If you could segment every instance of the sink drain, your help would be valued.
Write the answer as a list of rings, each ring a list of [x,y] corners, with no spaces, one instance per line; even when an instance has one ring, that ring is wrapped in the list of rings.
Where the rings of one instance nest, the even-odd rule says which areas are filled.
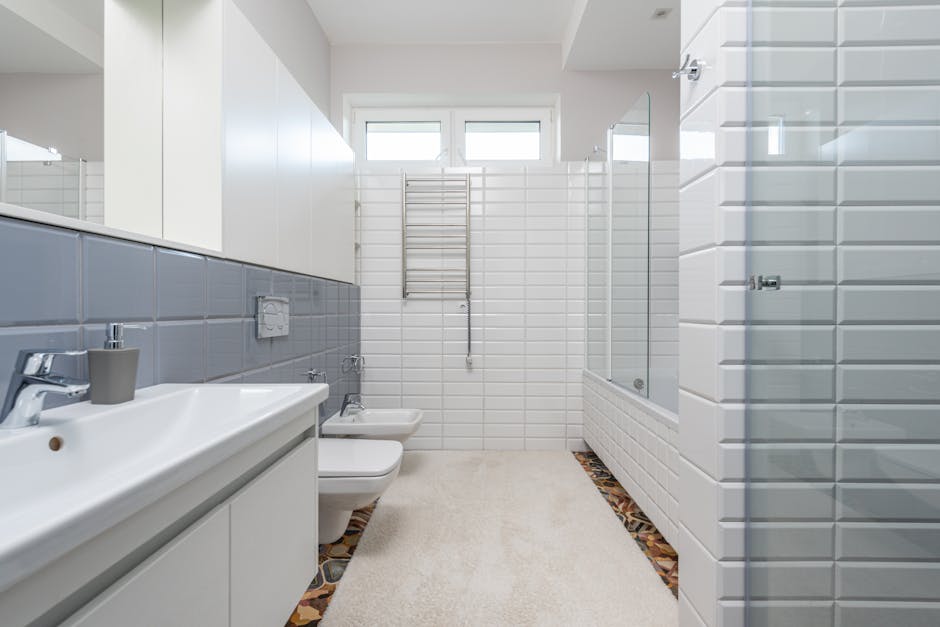
[[[53,451],[59,451],[62,447],[64,445],[64,441],[60,437],[57,436],[50,438],[49,443],[48,442],[49,448]]]

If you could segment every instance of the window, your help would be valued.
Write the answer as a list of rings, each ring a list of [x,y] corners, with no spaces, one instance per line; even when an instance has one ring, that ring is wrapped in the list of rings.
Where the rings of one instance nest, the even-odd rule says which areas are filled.
[[[370,121],[365,124],[366,146],[366,160],[371,161],[434,161],[442,154],[441,122],[437,121],[386,122]]]
[[[495,121],[467,121],[464,126],[466,157],[467,161],[530,160],[539,160],[541,156],[540,137],[540,121],[515,122]]]
[[[442,166],[484,165],[491,163],[516,162],[547,165],[553,162],[553,138],[554,122],[552,109],[492,108],[425,109],[417,108],[385,109],[357,108],[352,111],[352,142],[359,161],[394,163],[419,163]]]

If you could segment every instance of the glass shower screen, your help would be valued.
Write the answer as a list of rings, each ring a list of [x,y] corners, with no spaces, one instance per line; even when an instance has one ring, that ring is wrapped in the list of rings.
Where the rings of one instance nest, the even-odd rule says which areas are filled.
[[[650,185],[650,96],[645,93],[618,123],[612,126],[608,135],[608,146],[610,226],[609,266],[610,380],[647,397],[649,393]]]

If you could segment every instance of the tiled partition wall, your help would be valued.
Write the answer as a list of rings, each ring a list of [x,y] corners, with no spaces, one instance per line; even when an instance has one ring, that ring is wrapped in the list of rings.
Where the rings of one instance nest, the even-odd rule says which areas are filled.
[[[306,382],[308,369],[326,370],[332,393],[324,408],[326,416],[338,409],[344,393],[359,391],[355,372],[342,373],[341,359],[359,351],[359,289],[348,284],[253,266],[12,219],[0,218],[0,289],[4,295],[0,315],[0,381],[8,382],[18,350],[29,348],[97,348],[103,344],[105,321],[131,322],[143,328],[127,330],[128,346],[141,348],[137,387],[163,383],[222,382],[279,383]],[[254,298],[259,295],[288,296],[291,302],[291,329],[288,337],[262,340],[255,339]],[[55,370],[75,376],[86,376],[84,360],[64,356],[57,363]],[[48,404],[61,402],[50,395]]]
[[[360,171],[363,352],[368,361],[362,384],[367,404],[374,407],[417,407],[425,410],[424,425],[407,446],[440,449],[581,449],[582,373],[584,354],[584,164],[572,164],[549,169],[488,169],[472,174],[472,284],[473,368],[465,367],[466,317],[458,308],[459,301],[401,299],[401,177],[400,172]],[[592,176],[592,184],[604,184]],[[603,194],[602,186],[591,193]]]
[[[680,372],[680,552],[684,560],[680,598],[681,626],[743,626],[745,363],[750,370],[749,439],[750,585],[753,602],[749,626],[775,625],[861,627],[940,624],[936,582],[938,575],[938,420],[938,252],[940,245],[940,69],[940,8],[933,2],[832,1],[756,7],[753,24],[753,203],[750,230],[752,273],[783,275],[781,292],[751,293],[751,330],[745,328],[745,234],[747,15],[738,2],[687,0],[682,3],[683,47],[708,67],[699,83],[682,83]],[[784,123],[785,147],[761,130]]]
[[[584,440],[603,461],[670,543],[678,542],[678,439],[679,421],[676,415],[617,386],[590,372],[584,371]]]

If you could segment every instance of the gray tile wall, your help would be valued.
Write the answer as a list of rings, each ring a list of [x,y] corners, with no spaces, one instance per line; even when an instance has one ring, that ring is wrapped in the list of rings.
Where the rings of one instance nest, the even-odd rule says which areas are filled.
[[[29,348],[94,348],[103,345],[105,321],[124,321],[141,326],[127,331],[127,345],[141,348],[137,387],[163,383],[224,382],[276,383],[307,382],[306,372],[312,369],[326,370],[331,396],[322,409],[325,417],[337,410],[345,392],[359,392],[359,378],[354,372],[342,373],[342,357],[360,353],[360,288],[344,283],[238,263],[12,219],[0,219],[0,386],[5,390],[18,350]],[[291,307],[291,331],[288,337],[260,340],[254,336],[254,298],[259,295],[289,296]],[[86,376],[84,359],[62,358],[55,369],[67,375]],[[64,402],[50,397],[47,406]]]

